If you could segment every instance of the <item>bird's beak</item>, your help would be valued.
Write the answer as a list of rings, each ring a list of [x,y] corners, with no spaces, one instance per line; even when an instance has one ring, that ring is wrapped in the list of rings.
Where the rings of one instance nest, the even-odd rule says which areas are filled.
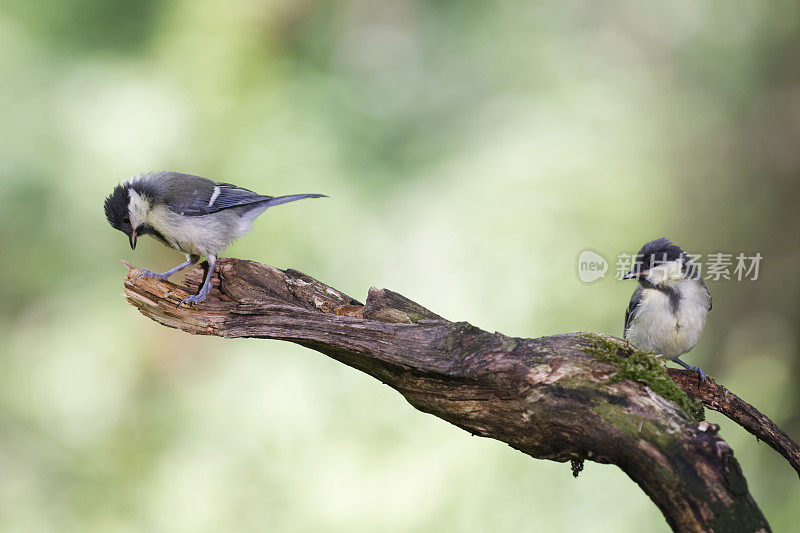
[[[632,270],[628,272],[622,277],[623,280],[634,279],[639,279],[647,276],[648,272],[646,271],[642,271]]]
[[[137,238],[137,230],[133,229],[129,235],[129,239],[130,245],[132,250],[135,250],[136,246]]]

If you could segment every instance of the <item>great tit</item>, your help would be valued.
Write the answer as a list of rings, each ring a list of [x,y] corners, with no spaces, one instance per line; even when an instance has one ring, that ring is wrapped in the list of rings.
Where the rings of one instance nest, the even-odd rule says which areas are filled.
[[[105,200],[105,214],[111,226],[127,235],[131,248],[135,249],[138,236],[151,235],[164,244],[186,254],[188,261],[162,274],[146,270],[140,275],[164,280],[177,272],[199,261],[201,256],[207,257],[209,269],[199,293],[184,300],[187,305],[197,304],[206,298],[211,288],[211,279],[218,255],[234,241],[250,232],[254,220],[270,207],[301,199],[323,197],[323,194],[298,194],[276,197],[260,195],[252,191],[227,183],[217,182],[197,176],[168,171],[136,174],[119,184]]]
[[[679,359],[680,355],[688,352],[698,343],[712,305],[710,292],[700,276],[700,269],[681,248],[665,238],[660,238],[644,245],[635,257],[633,269],[624,275],[622,279],[637,279],[639,283],[631,298],[626,310],[623,337],[640,350],[653,353],[674,361],[685,368],[696,371],[701,381],[705,381],[706,375],[699,367],[689,365]]]

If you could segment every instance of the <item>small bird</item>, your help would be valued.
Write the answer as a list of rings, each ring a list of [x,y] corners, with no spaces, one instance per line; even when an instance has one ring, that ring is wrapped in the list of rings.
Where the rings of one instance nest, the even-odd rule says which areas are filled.
[[[216,182],[202,177],[168,171],[136,174],[119,184],[105,200],[105,213],[110,225],[128,236],[131,249],[135,249],[138,236],[150,235],[166,245],[187,254],[187,261],[163,274],[146,270],[139,276],[154,277],[162,280],[199,261],[201,256],[206,256],[209,268],[200,292],[182,301],[191,306],[203,302],[211,289],[211,278],[218,257],[231,243],[249,232],[255,219],[270,207],[306,198],[326,197],[322,194],[298,194],[276,197],[260,195],[252,191],[227,183]]]
[[[680,360],[679,356],[691,350],[699,340],[712,305],[711,293],[700,277],[700,270],[680,247],[665,238],[660,238],[644,245],[635,257],[634,268],[624,275],[622,279],[637,279],[639,283],[626,309],[623,337],[640,350],[662,356],[698,373],[701,382],[705,381],[706,375],[699,367],[692,366]]]

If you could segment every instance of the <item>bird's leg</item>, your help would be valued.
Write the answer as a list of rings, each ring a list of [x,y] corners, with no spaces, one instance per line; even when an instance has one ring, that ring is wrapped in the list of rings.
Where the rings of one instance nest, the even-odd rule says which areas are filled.
[[[217,259],[216,255],[207,255],[208,266],[209,264],[208,271],[203,284],[198,294],[185,299],[180,303],[184,303],[190,306],[204,301],[208,295],[212,287],[211,280]]]
[[[689,370],[695,371],[698,373],[700,382],[703,383],[706,379],[706,375],[704,371],[699,367],[690,365],[682,361],[679,358],[675,358],[674,361],[685,368]]]
[[[187,261],[176,267],[164,273],[158,273],[148,270],[143,270],[138,278],[144,277],[146,279],[153,278],[157,278],[161,280],[167,280],[172,275],[187,267],[199,262],[200,256],[194,255],[187,255]]]

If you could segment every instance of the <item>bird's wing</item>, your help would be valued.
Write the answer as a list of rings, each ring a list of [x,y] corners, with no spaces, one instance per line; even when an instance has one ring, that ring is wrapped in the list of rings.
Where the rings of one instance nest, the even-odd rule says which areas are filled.
[[[634,292],[626,309],[624,327],[623,338],[627,338],[628,331],[631,323],[637,314],[643,297],[643,289],[641,285],[639,285]]]
[[[702,287],[705,291],[708,298],[708,309],[709,313],[712,310],[713,304],[712,298],[709,290],[705,283],[704,283],[702,279],[699,279],[700,283]]]
[[[186,216],[199,216],[211,214],[225,209],[247,205],[271,199],[271,196],[263,196],[249,190],[227,183],[218,183],[202,177],[170,172],[164,172],[158,176],[156,186],[160,187],[162,196],[167,204],[173,211]]]

